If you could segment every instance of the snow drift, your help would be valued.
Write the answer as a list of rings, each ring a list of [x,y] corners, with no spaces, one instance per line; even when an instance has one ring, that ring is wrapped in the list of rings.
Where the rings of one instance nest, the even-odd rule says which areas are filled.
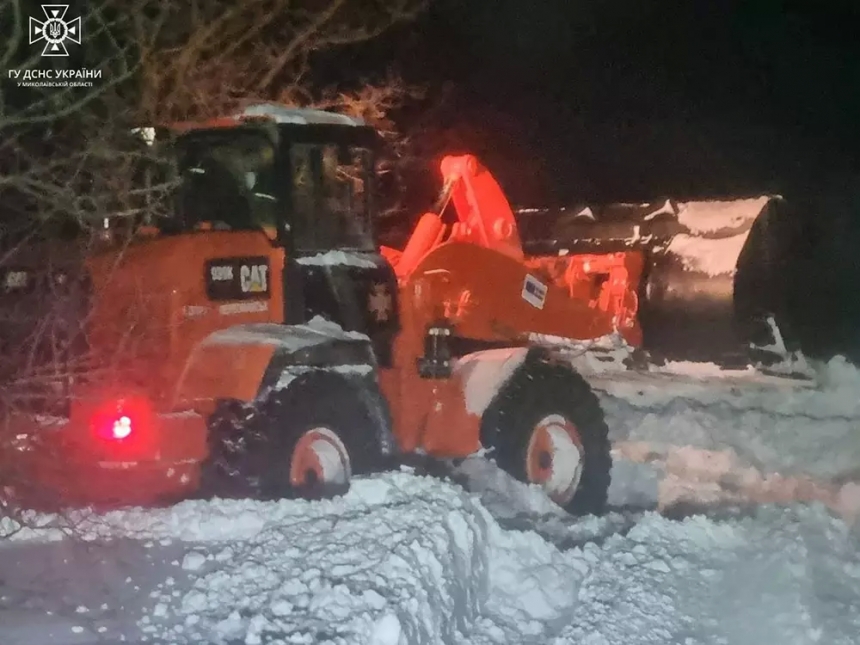
[[[593,374],[613,434],[615,459],[610,502],[640,510],[615,510],[605,517],[572,520],[535,488],[515,482],[482,459],[467,460],[459,469],[472,492],[454,484],[401,472],[356,481],[346,497],[323,502],[188,501],[166,509],[130,509],[97,515],[82,512],[61,518],[30,514],[27,527],[0,543],[0,638],[4,645],[148,640],[157,643],[258,644],[314,643],[388,645],[547,643],[552,645],[739,644],[764,642],[854,644],[860,629],[860,526],[850,523],[860,512],[860,485],[851,481],[860,463],[860,374],[837,358],[820,371],[818,385],[754,379],[751,375],[676,363],[652,374]],[[678,511],[677,502],[696,502],[699,515]],[[728,513],[719,506],[728,501],[745,505]],[[0,532],[17,528],[7,520]]]
[[[663,507],[684,496],[701,503],[729,500],[764,502],[820,501],[852,520],[860,515],[860,371],[839,356],[817,367],[814,383],[768,378],[750,371],[729,371],[702,364],[669,364],[654,373],[596,374],[591,380],[599,394],[606,415],[617,464],[614,484],[621,498],[650,496]],[[647,465],[636,473],[631,464]]]
[[[66,624],[67,635],[91,640],[59,640],[55,632],[51,642],[86,642],[110,634],[117,640],[145,639],[165,643],[260,644],[313,643],[391,645],[542,643],[556,644],[739,643],[775,642],[849,644],[860,630],[860,541],[844,522],[829,515],[822,506],[759,509],[753,514],[720,520],[697,515],[676,522],[651,512],[632,517],[587,518],[566,525],[555,515],[558,540],[548,540],[533,530],[504,530],[477,496],[440,480],[397,473],[357,482],[346,497],[322,503],[301,502],[195,501],[160,510],[131,509],[79,520],[80,537],[87,541],[87,550],[114,558],[112,577],[87,568],[66,570],[67,578],[93,596]],[[169,550],[170,556],[148,557],[149,575],[159,578],[151,592],[141,591],[136,606],[118,596],[141,579],[126,576],[129,543],[146,545],[150,551]],[[60,535],[48,529],[27,534],[0,548],[0,575],[9,585],[11,563],[27,549],[48,549]],[[34,577],[15,583],[30,592],[30,612],[51,598],[69,598],[69,588],[55,569],[46,584],[32,566],[20,568]],[[31,630],[21,641],[9,636],[14,615],[0,602],[0,634],[5,642],[37,642]],[[124,631],[109,623],[116,613],[134,618]],[[562,544],[565,533],[586,538]]]

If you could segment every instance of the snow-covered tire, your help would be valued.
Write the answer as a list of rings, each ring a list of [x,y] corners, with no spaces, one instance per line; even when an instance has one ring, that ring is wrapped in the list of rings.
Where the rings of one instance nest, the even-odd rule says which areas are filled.
[[[201,496],[320,499],[333,497],[348,492],[352,476],[380,469],[382,465],[379,423],[370,406],[375,397],[362,390],[365,385],[335,372],[320,370],[298,375],[286,388],[259,405],[234,403],[222,406],[210,421],[210,457],[201,468]]]
[[[285,391],[275,398],[269,412],[266,454],[261,461],[260,486],[261,495],[268,498],[297,497],[309,499],[330,498],[347,492],[353,475],[362,474],[378,469],[381,462],[380,436],[376,421],[358,384],[334,372],[315,371],[298,376]]]
[[[600,514],[605,511],[612,463],[608,430],[600,404],[588,383],[568,365],[551,363],[540,351],[532,351],[524,364],[501,389],[482,417],[481,441],[499,467],[520,481],[540,484],[553,500],[573,515]]]

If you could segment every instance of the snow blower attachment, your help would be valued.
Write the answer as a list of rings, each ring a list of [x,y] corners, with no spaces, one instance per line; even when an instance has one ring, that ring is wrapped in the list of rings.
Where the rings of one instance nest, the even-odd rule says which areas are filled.
[[[785,203],[780,197],[763,196],[749,199],[679,202],[668,200],[661,204],[622,204],[551,211],[534,209],[519,210],[518,217],[530,261],[549,268],[559,264],[586,268],[597,259],[621,258],[642,268],[640,272],[628,272],[630,307],[625,313],[637,315],[642,332],[641,346],[654,359],[709,361],[728,367],[745,366],[751,362],[772,363],[784,358],[778,346],[776,322],[785,325],[787,281],[784,275],[791,259],[795,237],[790,219],[784,217]],[[612,269],[590,268],[595,280],[613,280]]]
[[[403,253],[383,249],[402,282],[434,248],[450,243],[465,243],[473,246],[473,270],[486,276],[462,289],[472,313],[461,317],[460,332],[466,332],[481,319],[495,331],[470,332],[474,337],[510,340],[516,338],[552,345],[585,345],[602,360],[618,360],[607,348],[617,348],[620,339],[630,353],[656,360],[711,361],[725,367],[772,364],[785,358],[776,323],[785,324],[786,280],[784,276],[797,237],[790,218],[782,217],[783,199],[769,196],[738,200],[648,204],[624,204],[553,211],[529,209],[514,214],[499,184],[474,156],[446,157],[441,164],[443,187],[434,211],[423,215]],[[491,267],[479,267],[481,256],[476,247],[488,248],[515,261],[525,272],[520,294],[505,301],[495,295],[504,279],[491,274]],[[591,322],[585,330],[582,320]]]

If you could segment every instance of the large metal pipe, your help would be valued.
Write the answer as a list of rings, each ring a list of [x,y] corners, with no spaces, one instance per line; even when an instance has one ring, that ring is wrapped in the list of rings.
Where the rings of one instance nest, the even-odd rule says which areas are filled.
[[[780,323],[785,319],[786,267],[794,241],[790,220],[784,217],[784,200],[773,195],[746,199],[611,205],[552,210],[524,209],[516,212],[525,250],[528,255],[580,254],[638,250],[645,254],[646,268],[638,288],[644,348],[655,357],[677,360],[713,361],[725,365],[746,363],[750,355],[750,344],[767,345],[772,341],[766,317],[773,315]]]

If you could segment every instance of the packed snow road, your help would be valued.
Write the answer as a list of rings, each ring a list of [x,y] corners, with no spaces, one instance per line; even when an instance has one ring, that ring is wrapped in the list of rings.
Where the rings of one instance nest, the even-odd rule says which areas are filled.
[[[626,381],[595,379],[613,433],[615,462],[610,500],[618,509],[601,518],[571,519],[535,490],[513,481],[482,459],[468,460],[457,469],[467,487],[405,472],[358,480],[344,498],[323,502],[190,501],[166,509],[136,509],[62,518],[32,515],[28,527],[0,541],[0,644],[135,643],[330,643],[384,645],[544,643],[603,645],[792,643],[857,643],[860,629],[860,489],[854,476],[860,463],[860,377],[838,360],[825,370],[830,381],[823,389],[737,388],[731,379],[679,380],[670,372]]]
[[[627,643],[855,643],[860,629],[860,536],[821,506],[762,507],[749,516],[721,521],[698,515],[675,521],[650,512],[633,517],[586,518],[569,526],[580,544],[557,545],[535,531],[504,530],[477,496],[437,479],[397,473],[358,482],[345,498],[327,502],[187,502],[158,511],[126,510],[83,519],[77,528],[81,540],[72,541],[53,530],[21,533],[1,549],[0,633],[4,645],[136,641],[171,643],[366,643],[376,645],[448,643]],[[541,520],[560,533],[564,521],[559,516]]]

